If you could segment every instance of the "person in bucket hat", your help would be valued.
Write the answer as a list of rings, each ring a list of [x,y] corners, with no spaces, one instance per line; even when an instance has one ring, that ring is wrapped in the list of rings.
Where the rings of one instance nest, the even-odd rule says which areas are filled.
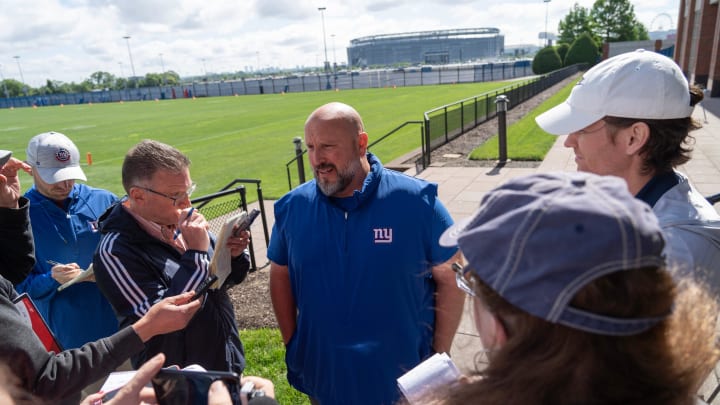
[[[515,178],[486,194],[475,214],[449,228],[439,240],[442,245],[459,247],[465,259],[466,266],[455,265],[458,286],[470,296],[474,309],[474,320],[490,364],[476,375],[464,377],[466,381],[435,393],[427,402],[445,404],[694,404],[696,390],[718,358],[713,318],[718,306],[692,279],[677,287],[666,268],[663,256],[664,238],[658,222],[649,205],[631,196],[623,179],[586,173],[544,173]]]
[[[665,251],[678,276],[692,275],[699,281],[706,283],[715,295],[720,295],[720,216],[683,174],[674,169],[690,160],[690,131],[701,127],[691,116],[694,106],[703,99],[703,93],[699,88],[689,85],[681,70],[674,61],[660,54],[643,50],[636,50],[607,59],[587,71],[573,89],[567,100],[537,117],[536,121],[543,130],[555,135],[567,135],[564,145],[573,149],[578,170],[603,175],[614,175],[624,179],[631,193],[651,206],[658,217],[667,242]]]

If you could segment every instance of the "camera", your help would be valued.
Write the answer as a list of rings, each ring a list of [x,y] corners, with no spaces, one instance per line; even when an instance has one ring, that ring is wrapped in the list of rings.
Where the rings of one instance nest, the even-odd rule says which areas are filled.
[[[249,381],[242,385],[240,392],[241,405],[247,405],[250,400],[254,398],[261,397],[265,397],[265,392],[261,390],[255,388],[254,382]]]

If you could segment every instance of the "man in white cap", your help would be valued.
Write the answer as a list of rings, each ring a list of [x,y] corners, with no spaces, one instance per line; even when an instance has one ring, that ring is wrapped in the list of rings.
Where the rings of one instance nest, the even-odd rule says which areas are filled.
[[[92,277],[61,290],[57,288],[78,275],[92,263],[93,254],[100,240],[96,221],[104,211],[119,199],[111,192],[75,183],[76,179],[86,181],[86,177],[80,165],[80,157],[78,149],[72,141],[63,134],[55,132],[46,132],[31,138],[27,150],[27,163],[31,166],[34,185],[24,194],[30,202],[30,215],[36,250],[36,263],[32,271],[22,283],[16,286],[17,292],[26,292],[33,300],[63,348],[68,349],[80,347],[84,344],[114,334],[118,329],[118,324],[111,307],[96,285]]]
[[[538,116],[536,120],[541,128],[554,135],[568,135],[564,145],[573,149],[578,170],[604,175],[614,175],[625,179],[630,192],[637,198],[649,204],[659,219],[667,240],[665,251],[671,265],[680,275],[691,274],[708,285],[714,294],[720,294],[720,216],[683,174],[674,169],[690,160],[689,132],[700,127],[691,117],[694,107],[703,97],[702,91],[694,86],[690,87],[680,68],[671,59],[653,52],[639,50],[609,58],[587,71],[565,102]]]

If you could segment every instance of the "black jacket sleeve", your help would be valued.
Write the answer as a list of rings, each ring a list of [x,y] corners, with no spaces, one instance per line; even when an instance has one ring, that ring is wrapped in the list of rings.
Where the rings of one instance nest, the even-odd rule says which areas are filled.
[[[5,208],[0,208],[0,271],[3,277],[10,281],[14,285],[23,281],[32,269],[35,263],[34,254],[34,247],[29,217],[29,202],[27,198],[21,197],[18,202],[19,209]]]

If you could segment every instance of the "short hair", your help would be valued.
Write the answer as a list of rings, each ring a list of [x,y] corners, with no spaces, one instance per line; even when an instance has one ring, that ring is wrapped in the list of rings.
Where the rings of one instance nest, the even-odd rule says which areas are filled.
[[[141,182],[151,179],[158,170],[166,170],[176,172],[181,172],[190,166],[190,162],[189,158],[177,149],[164,143],[152,140],[143,140],[131,148],[126,155],[122,167],[122,182],[126,193],[129,193],[130,189]]]
[[[608,132],[613,142],[618,129],[629,127],[637,122],[644,122],[650,129],[650,136],[639,152],[643,159],[642,172],[645,174],[670,172],[673,168],[688,162],[691,157],[693,137],[688,133],[701,127],[700,123],[690,117],[673,119],[641,119],[607,116],[602,118],[610,128]],[[690,86],[691,105],[695,105],[703,99],[703,92],[698,86]]]
[[[660,315],[673,308],[673,314],[647,331],[631,336],[610,336],[590,333],[549,322],[520,310],[509,303],[478,278],[474,279],[479,300],[506,325],[508,339],[505,345],[492,353],[489,365],[477,374],[481,377],[468,384],[461,384],[440,394],[434,403],[449,404],[466,404],[480,401],[484,404],[584,404],[639,403],[688,404],[718,359],[718,351],[715,341],[715,321],[718,304],[699,286],[689,279],[677,286],[668,271],[661,267],[645,267],[608,274],[582,288],[571,301],[573,306],[609,316],[630,318]]]

